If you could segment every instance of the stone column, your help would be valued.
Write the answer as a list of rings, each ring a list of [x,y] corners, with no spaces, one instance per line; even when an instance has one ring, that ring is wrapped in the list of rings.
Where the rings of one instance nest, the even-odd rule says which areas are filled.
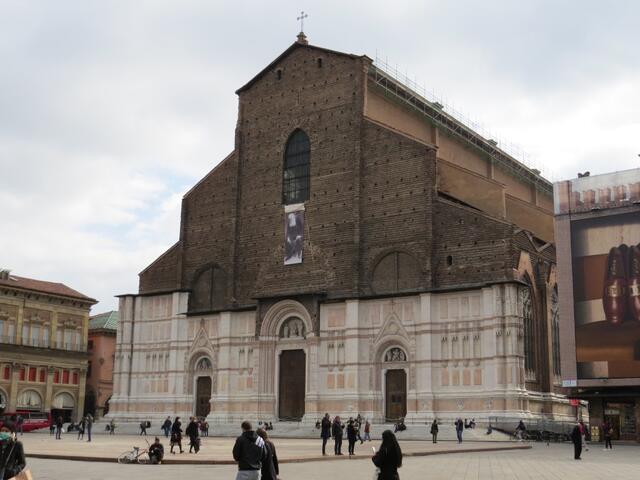
[[[21,366],[19,363],[12,363],[11,379],[11,383],[9,389],[8,395],[9,395],[7,407],[7,412],[15,412],[17,408],[17,387],[19,376],[19,370]]]
[[[22,330],[24,315],[24,309],[23,305],[19,305],[18,308],[16,326],[16,336],[15,345],[23,345]]]
[[[85,396],[86,384],[86,376],[87,372],[86,368],[81,368],[79,371],[79,378],[78,399],[76,407],[76,419],[82,418],[84,411]]]
[[[45,395],[44,402],[44,411],[48,413],[51,409],[52,400],[53,380],[55,369],[53,366],[48,366],[47,371],[47,375]]]

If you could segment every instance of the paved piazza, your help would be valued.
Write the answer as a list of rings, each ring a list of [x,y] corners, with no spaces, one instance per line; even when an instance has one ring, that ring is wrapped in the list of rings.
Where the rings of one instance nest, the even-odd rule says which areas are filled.
[[[574,480],[596,479],[637,480],[640,476],[640,445],[614,445],[615,450],[606,452],[596,445],[583,454],[583,460],[579,462],[572,460],[572,446],[568,444],[533,444],[533,448],[528,450],[488,452],[471,452],[406,458],[400,473],[402,480],[454,480],[502,479],[507,480]],[[27,458],[36,480],[111,480],[129,478],[140,480],[188,480],[235,479],[235,465],[163,465],[159,466],[121,465],[113,463],[70,461]],[[298,463],[286,463],[281,466],[281,480],[325,480],[329,478],[348,478],[352,480],[372,480],[373,468],[368,456],[369,448],[359,447],[361,455],[354,459],[341,461],[313,461]],[[291,456],[294,450],[301,456],[314,447],[311,440],[291,440],[275,439],[281,457]],[[205,448],[230,448],[232,439],[209,439],[212,443],[208,446],[205,438]],[[78,453],[79,446],[70,440],[58,443],[69,447],[69,454]],[[408,451],[417,444],[422,442],[402,442],[403,450]],[[454,442],[442,442],[442,448],[457,448]],[[26,442],[27,448],[36,447],[35,436]],[[462,447],[483,446],[477,442],[469,442]],[[109,448],[108,444],[95,443],[98,449]],[[130,443],[139,439],[129,436],[122,438]]]

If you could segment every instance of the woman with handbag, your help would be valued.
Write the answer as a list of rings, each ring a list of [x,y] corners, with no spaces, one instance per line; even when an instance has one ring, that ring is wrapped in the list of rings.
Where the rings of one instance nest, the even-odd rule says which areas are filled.
[[[15,477],[19,479],[31,479],[30,471],[26,467],[26,462],[22,443],[16,439],[16,430],[13,422],[7,421],[0,428],[0,480],[9,480]]]
[[[374,464],[380,470],[375,480],[399,480],[398,470],[402,465],[402,452],[395,436],[391,430],[385,430],[382,435],[382,443],[378,452],[374,454],[372,460]]]

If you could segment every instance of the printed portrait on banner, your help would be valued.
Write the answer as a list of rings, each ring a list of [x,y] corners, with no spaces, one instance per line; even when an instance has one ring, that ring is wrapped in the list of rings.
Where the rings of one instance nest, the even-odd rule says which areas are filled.
[[[284,264],[289,265],[302,263],[304,226],[304,211],[302,210],[285,213],[285,245]]]

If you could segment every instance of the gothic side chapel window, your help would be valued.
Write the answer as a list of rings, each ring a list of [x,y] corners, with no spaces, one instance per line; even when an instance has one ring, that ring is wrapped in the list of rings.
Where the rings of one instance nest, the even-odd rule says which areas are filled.
[[[520,299],[522,307],[522,312],[524,332],[524,349],[525,371],[526,374],[529,379],[535,379],[535,348],[533,316],[533,309],[531,292],[530,288],[522,288],[520,291]]]
[[[280,338],[305,338],[306,334],[304,323],[301,319],[296,317],[293,317],[289,319],[282,325],[280,333]]]
[[[306,133],[299,129],[294,131],[287,142],[285,152],[283,178],[283,202],[285,205],[292,204],[303,203],[309,199],[310,155],[310,143],[309,138]]]
[[[560,345],[559,318],[558,295],[557,286],[553,287],[551,299],[551,311],[552,333],[552,349],[553,369],[554,375],[561,376]]]
[[[395,347],[387,351],[385,355],[385,362],[402,362],[406,361],[406,354],[401,348]]]

